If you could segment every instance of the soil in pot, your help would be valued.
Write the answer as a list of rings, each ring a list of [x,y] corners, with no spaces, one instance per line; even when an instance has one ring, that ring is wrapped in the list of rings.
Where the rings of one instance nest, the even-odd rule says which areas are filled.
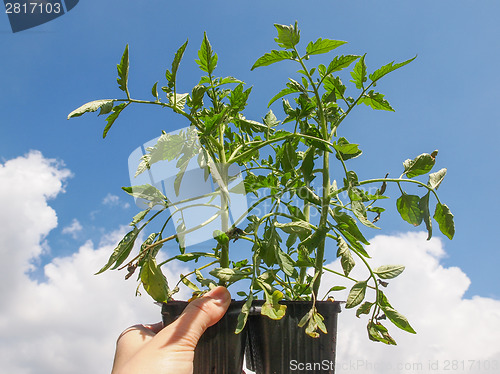
[[[300,301],[286,301],[280,302],[287,306],[286,315],[280,320],[273,320],[265,316],[260,315],[260,307],[265,301],[254,302],[253,309],[248,319],[248,340],[246,352],[247,368],[259,374],[310,373],[322,373],[335,374],[335,362],[337,323],[338,314],[341,310],[339,302],[324,301],[316,302],[317,311],[324,317],[324,321],[328,334],[320,333],[319,338],[313,338],[305,334],[305,328],[299,328],[298,324],[302,317],[309,312],[312,306],[312,302]]]
[[[234,334],[237,324],[238,316],[244,303],[241,301],[232,301],[224,317],[217,323],[207,329],[200,339],[195,350],[194,365],[194,373],[201,374],[240,374],[242,371],[247,331],[246,327],[240,334]],[[177,319],[182,313],[188,303],[183,301],[171,301],[162,305],[162,317],[165,327]]]

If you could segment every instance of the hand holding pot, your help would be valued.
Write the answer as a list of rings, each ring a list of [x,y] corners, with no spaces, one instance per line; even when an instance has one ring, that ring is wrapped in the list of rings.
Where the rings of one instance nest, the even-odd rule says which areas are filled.
[[[231,300],[230,294],[225,287],[217,287],[206,294],[201,298],[195,300],[188,305],[182,315],[174,322],[162,330],[163,323],[151,325],[136,325],[129,328],[122,333],[118,339],[112,374],[164,374],[168,373],[183,374],[193,374],[193,368],[194,350],[199,339],[206,329],[220,320],[226,312]]]

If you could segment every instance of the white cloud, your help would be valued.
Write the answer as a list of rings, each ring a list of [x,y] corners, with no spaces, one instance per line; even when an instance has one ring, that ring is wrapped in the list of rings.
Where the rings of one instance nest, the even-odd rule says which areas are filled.
[[[98,276],[93,275],[106,261],[115,243],[125,231],[125,227],[105,236],[96,248],[90,241],[84,244],[71,256],[53,259],[44,269],[46,281],[38,283],[25,274],[43,251],[45,236],[58,225],[56,213],[46,202],[64,190],[64,182],[71,174],[55,161],[46,159],[36,151],[24,156],[11,160],[0,166],[0,204],[2,211],[0,218],[0,271],[2,275],[0,314],[0,360],[3,372],[21,374],[110,373],[116,337],[126,326],[139,322],[153,322],[159,320],[159,310],[146,295],[140,298],[134,296],[136,284],[132,279],[125,283],[122,272],[107,272]],[[400,263],[407,265],[405,272],[391,283],[385,292],[392,304],[407,317],[418,334],[408,334],[390,326],[390,332],[398,342],[398,346],[390,347],[368,341],[365,330],[366,318],[359,320],[354,315],[354,311],[344,310],[339,317],[337,373],[375,374],[408,373],[498,373],[500,354],[497,335],[500,330],[500,301],[477,296],[467,300],[462,296],[471,282],[459,268],[443,267],[439,261],[446,255],[441,240],[425,241],[425,234],[404,234],[396,237],[376,236],[368,250],[380,261],[376,265]],[[326,275],[324,288],[333,286],[333,280]],[[168,273],[178,273],[181,269],[170,266]]]
[[[67,226],[63,228],[62,233],[70,235],[75,239],[77,238],[79,232],[81,232],[83,228],[79,221],[75,218],[70,225]]]
[[[116,338],[123,329],[138,322],[157,322],[160,318],[160,311],[148,296],[134,297],[136,284],[132,279],[125,283],[123,273],[107,272],[98,276],[92,275],[106,262],[115,242],[125,233],[125,227],[106,236],[98,249],[89,241],[76,250],[72,256],[54,259],[43,268],[47,281],[39,283],[30,279],[26,272],[30,267],[30,262],[41,254],[43,239],[57,224],[56,212],[47,204],[47,198],[53,198],[63,190],[63,181],[71,174],[52,160],[46,160],[38,151],[0,165],[0,204],[5,214],[0,215],[0,270],[3,280],[0,284],[2,299],[0,306],[0,360],[3,372],[21,374],[54,374],[110,372]],[[181,270],[171,266],[166,273],[177,273]]]
[[[102,204],[111,207],[115,206],[119,206],[125,209],[130,208],[130,204],[127,202],[123,203],[120,199],[119,196],[109,193],[104,197],[103,201],[102,199]]]
[[[487,373],[487,368],[496,366],[498,371],[500,363],[500,347],[498,343],[498,331],[500,331],[500,301],[477,296],[470,299],[462,298],[470,283],[469,278],[457,267],[443,267],[439,261],[446,255],[442,243],[438,238],[427,242],[425,233],[408,233],[397,236],[378,236],[372,239],[369,251],[377,261],[376,266],[387,264],[405,264],[407,269],[397,278],[390,281],[389,285],[384,291],[392,305],[406,317],[417,332],[416,336],[402,331],[388,322],[384,323],[398,343],[395,348],[368,341],[366,331],[367,317],[358,319],[353,310],[344,310],[339,316],[339,325],[337,345],[337,373],[448,373],[452,372]],[[324,288],[333,286],[332,277],[326,276]],[[336,299],[345,300],[347,292]],[[338,262],[328,266],[339,268]]]

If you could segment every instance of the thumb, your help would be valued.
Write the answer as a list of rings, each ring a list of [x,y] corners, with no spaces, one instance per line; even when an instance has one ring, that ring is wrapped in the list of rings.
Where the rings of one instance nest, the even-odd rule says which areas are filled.
[[[224,315],[229,306],[231,300],[231,296],[229,292],[225,287],[219,286],[206,294],[202,297],[195,300],[188,304],[181,316],[174,322],[162,330],[157,336],[158,340],[163,341],[163,344],[176,344],[178,348],[189,350],[194,350],[202,334],[211,326],[218,322]]]

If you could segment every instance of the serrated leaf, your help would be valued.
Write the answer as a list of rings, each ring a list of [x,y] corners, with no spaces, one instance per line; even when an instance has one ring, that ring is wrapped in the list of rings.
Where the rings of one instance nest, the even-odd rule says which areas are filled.
[[[362,282],[357,282],[350,290],[346,304],[346,308],[352,308],[360,304],[363,300],[364,299],[367,285],[367,281],[360,281]]]
[[[408,64],[414,60],[417,56],[414,57],[414,58],[407,60],[403,62],[394,64],[394,61],[388,64],[383,66],[379,69],[377,70],[373,73],[369,75],[369,78],[374,82],[375,82],[387,74]]]
[[[108,113],[113,109],[113,104],[115,100],[109,99],[102,100],[97,100],[89,102],[72,111],[67,117],[68,121],[70,118],[82,116],[85,113],[98,111],[96,110],[101,109],[99,115]]]
[[[369,90],[371,91],[367,93],[358,101],[358,105],[363,103],[364,104],[371,107],[372,109],[379,110],[394,111],[394,110],[391,106],[388,101],[384,99],[384,95],[379,93],[377,93],[372,90]]]
[[[350,73],[353,79],[351,82],[355,83],[357,89],[362,89],[364,85],[364,81],[365,83],[367,79],[366,73],[367,74],[365,61],[365,55],[363,55],[356,64],[352,72]]]
[[[353,62],[362,56],[356,55],[340,55],[342,56],[337,56],[330,62],[329,66],[325,70],[322,75],[324,76],[328,76],[330,74],[334,72],[339,71],[347,67]]]
[[[297,22],[295,22],[295,26],[290,25],[290,26],[283,25],[277,24],[273,25],[277,28],[278,36],[275,40],[280,47],[287,49],[291,49],[300,42],[300,32]]]
[[[229,238],[228,235],[220,230],[216,230],[213,232],[213,236],[219,244],[223,245],[228,243],[229,242]]]
[[[349,248],[347,244],[344,240],[343,238],[339,237],[337,241],[338,248],[337,253],[337,257],[340,257],[341,261],[342,268],[344,272],[344,273],[347,277],[351,271],[354,267],[355,266],[355,262],[353,258]]]
[[[222,78],[217,82],[216,87],[222,85],[232,83],[244,83],[244,82],[234,77],[230,76],[224,78]]]
[[[105,138],[106,137],[108,132],[115,121],[118,117],[121,112],[129,105],[129,102],[125,103],[123,103],[119,105],[112,108],[112,112],[106,119],[107,123],[103,131],[103,138]]]
[[[317,41],[309,43],[306,48],[306,53],[309,55],[321,54],[326,53],[342,45],[347,43],[348,42],[335,40],[325,39],[319,38]]]
[[[186,93],[182,94],[178,94],[171,93],[167,95],[169,102],[169,104],[175,109],[173,110],[183,111],[187,101],[189,94]]]
[[[336,156],[338,160],[340,157],[345,161],[357,157],[362,154],[362,151],[358,148],[358,144],[352,144],[348,142],[346,138],[342,137],[333,143],[334,149],[339,153]]]
[[[375,269],[373,272],[383,279],[391,279],[396,277],[401,274],[404,270],[406,266],[400,265],[384,265]]]
[[[403,163],[404,169],[404,174],[406,174],[408,178],[412,178],[416,176],[425,174],[429,172],[433,167],[435,163],[435,155],[438,153],[435,150],[432,155],[427,153],[422,154],[418,156],[412,160],[408,159]]]
[[[145,262],[141,269],[140,277],[143,285],[146,291],[155,301],[160,302],[166,302],[169,294],[167,281],[165,277],[161,271],[160,267],[158,267],[155,259],[151,258]]]
[[[173,87],[175,83],[177,71],[188,43],[188,39],[176,52],[174,58],[173,63],[172,61],[171,71],[167,70],[166,71],[166,78],[169,83],[169,87]]]
[[[200,69],[210,74],[212,73],[217,65],[218,58],[216,53],[213,52],[211,45],[209,41],[206,32],[204,34],[204,38],[201,45],[200,49],[198,53],[199,60],[196,60],[196,63],[199,65]]]
[[[128,92],[127,84],[128,84],[129,62],[129,48],[128,43],[126,46],[120,62],[121,63],[117,65],[118,76],[117,81],[120,89],[125,92]]]
[[[420,197],[415,195],[409,195],[405,193],[397,200],[397,209],[403,219],[412,225],[417,226],[421,224],[423,217],[422,212],[420,208]]]
[[[445,235],[451,240],[455,233],[454,217],[447,205],[445,204],[437,203],[434,218],[438,223],[441,232]]]
[[[292,52],[288,51],[281,51],[273,50],[269,53],[265,53],[262,57],[258,58],[254,64],[251,68],[251,70],[253,70],[258,67],[267,66],[280,61],[287,60],[292,60],[293,56]]]
[[[437,189],[443,180],[447,172],[447,168],[442,168],[442,169],[434,173],[429,174],[429,177],[428,186],[433,189]]]
[[[300,92],[301,91],[296,88],[290,88],[288,87],[282,90],[271,99],[268,104],[268,108],[277,100],[289,94]]]

